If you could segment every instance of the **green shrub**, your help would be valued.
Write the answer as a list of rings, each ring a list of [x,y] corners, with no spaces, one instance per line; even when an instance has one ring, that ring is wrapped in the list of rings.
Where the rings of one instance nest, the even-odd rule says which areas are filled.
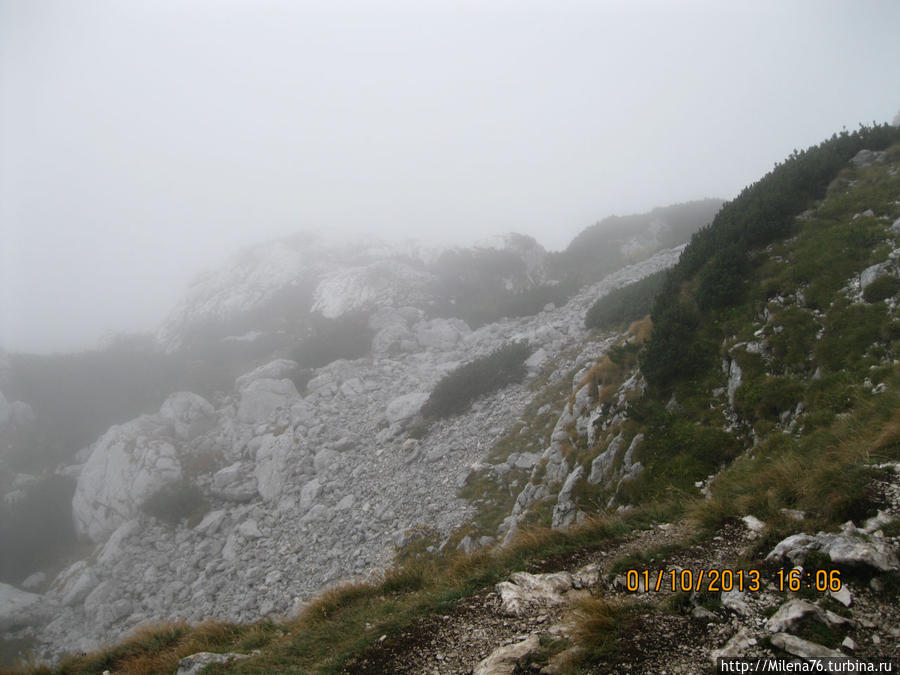
[[[732,244],[719,251],[710,261],[700,274],[700,282],[697,294],[697,302],[701,309],[717,309],[734,305],[739,301],[743,292],[746,274],[749,268],[749,260],[745,249],[737,245]]]
[[[664,388],[679,380],[688,380],[710,363],[711,352],[708,345],[703,342],[697,330],[700,323],[700,317],[692,307],[676,300],[665,303],[657,302],[652,316],[654,325],[651,337],[641,358],[641,369],[649,384]]]
[[[890,338],[890,318],[883,305],[844,304],[841,306],[835,303],[835,307],[830,312],[823,336],[816,346],[815,355],[817,360],[830,370],[835,371],[854,366],[861,367],[861,357],[876,343]]]
[[[892,276],[881,276],[871,283],[864,289],[863,296],[866,302],[872,303],[887,299],[895,295],[900,289],[900,280]]]
[[[199,488],[194,484],[184,479],[164,486],[147,498],[141,507],[144,512],[151,516],[170,524],[176,524],[182,520],[195,518],[203,514],[208,506]]]
[[[636,320],[649,314],[652,308],[654,299],[663,287],[666,277],[666,271],[660,271],[631,284],[614,290],[597,300],[589,309],[585,317],[585,326],[590,329],[607,329],[616,325]]]
[[[522,379],[525,373],[524,362],[531,353],[531,349],[527,342],[511,342],[489,354],[457,368],[449,373],[438,383],[423,407],[422,414],[427,418],[441,418],[463,413],[478,396],[490,393]]]
[[[737,389],[735,397],[735,407],[746,417],[752,419],[760,418],[773,422],[778,420],[781,413],[794,408],[801,397],[803,392],[803,386],[798,382],[788,377],[768,375],[752,381],[746,381]]]
[[[812,314],[797,307],[790,307],[780,312],[773,318],[773,323],[783,328],[780,332],[772,334],[768,339],[772,353],[786,368],[802,369],[806,366],[816,342],[816,334],[819,327]]]

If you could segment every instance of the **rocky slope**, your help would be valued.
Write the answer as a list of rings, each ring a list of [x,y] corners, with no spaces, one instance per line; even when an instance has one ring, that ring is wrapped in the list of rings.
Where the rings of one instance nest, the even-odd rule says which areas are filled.
[[[383,579],[327,592],[294,622],[257,626],[263,650],[228,665],[235,671],[343,669],[347,672],[604,672],[615,666],[638,672],[705,672],[717,655],[894,657],[899,653],[893,600],[898,581],[898,340],[900,148],[855,152],[869,131],[857,136],[842,135],[785,163],[743,194],[686,249],[668,250],[583,289],[563,306],[548,305],[536,316],[492,322],[473,330],[458,318],[430,318],[420,306],[370,306],[371,353],[362,358],[334,361],[303,382],[290,359],[273,360],[238,378],[233,390],[210,401],[184,391],[169,398],[158,412],[113,428],[94,444],[80,474],[74,505],[79,531],[97,544],[95,552],[62,572],[44,595],[14,599],[33,614],[52,608],[54,620],[40,628],[39,638],[67,648],[87,647],[153,616],[250,620],[265,614],[293,614],[315,589],[387,564],[396,544],[407,544],[402,562]],[[460,364],[518,338],[530,342],[529,380],[481,398],[467,413],[423,427],[418,412],[440,378]],[[624,330],[589,332],[582,327],[588,305],[611,289],[673,264],[681,256],[651,314]],[[754,592],[622,592],[624,569],[679,572],[714,568],[759,569],[763,584]],[[818,595],[775,587],[776,569],[845,574],[845,590]],[[150,507],[162,489],[185,509],[174,514]],[[218,650],[244,641],[238,636],[215,642]],[[186,654],[179,645],[167,652],[167,663]],[[7,635],[19,639],[35,631],[33,625]]]
[[[418,412],[437,380],[456,366],[514,340],[527,340],[534,351],[526,366],[533,377],[570,348],[594,350],[581,321],[588,304],[605,292],[675,263],[681,249],[671,249],[626,268],[581,291],[562,307],[548,306],[536,316],[498,321],[474,330],[458,319],[428,319],[420,308],[404,306],[373,311],[367,321],[374,335],[371,353],[362,359],[336,361],[316,370],[300,395],[294,380],[298,364],[279,358],[237,378],[234,389],[212,402],[188,391],[171,394],[158,412],[112,427],[84,453],[85,463],[65,469],[78,480],[72,509],[79,537],[96,545],[89,556],[72,563],[52,580],[37,585],[44,595],[27,598],[40,612],[10,610],[5,629],[16,639],[34,633],[43,654],[87,650],[111,641],[149,620],[181,618],[196,621],[213,616],[243,621],[295,612],[304,600],[325,585],[383,568],[411,533],[427,527],[443,539],[471,513],[471,506],[456,495],[472,469],[532,398],[526,381],[483,399],[461,416],[434,423],[420,440],[409,436]],[[324,305],[337,308],[345,297],[362,297],[350,287],[325,298],[336,277],[323,279],[316,294]],[[230,305],[216,291],[201,300],[195,287],[190,307],[225,308]],[[147,501],[161,493],[175,513],[147,514]],[[508,458],[521,470],[538,462],[538,451]],[[553,365],[559,373],[573,367],[581,358],[576,352]],[[53,620],[39,628],[34,625],[36,616]]]

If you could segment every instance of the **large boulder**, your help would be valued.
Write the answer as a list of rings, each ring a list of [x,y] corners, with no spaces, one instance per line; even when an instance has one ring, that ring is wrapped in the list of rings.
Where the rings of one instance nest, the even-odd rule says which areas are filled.
[[[276,359],[257,368],[250,372],[238,377],[235,382],[235,387],[237,391],[241,391],[248,386],[251,382],[262,379],[274,379],[279,380],[289,378],[297,372],[298,368],[297,362],[287,359]]]
[[[238,421],[249,424],[258,424],[266,421],[278,410],[289,410],[299,398],[299,394],[293,382],[288,379],[278,379],[260,378],[252,381],[245,386],[241,392],[237,415]]]
[[[471,332],[467,324],[459,319],[439,319],[419,322],[415,327],[415,336],[421,346],[427,348],[432,348],[444,351],[453,349],[462,337]]]
[[[161,418],[171,424],[176,437],[185,441],[190,440],[212,428],[214,423],[215,411],[212,405],[205,398],[190,392],[176,392],[168,397],[162,405],[159,414]]]
[[[385,417],[390,424],[395,424],[406,420],[418,414],[422,407],[429,398],[429,394],[425,392],[414,392],[394,398],[388,405],[385,412]]]
[[[294,433],[290,429],[279,435],[268,434],[263,437],[256,452],[256,464],[254,473],[257,480],[257,486],[260,496],[267,501],[274,501],[280,496],[287,478],[295,445]]]
[[[895,552],[887,540],[876,537],[872,537],[848,523],[840,533],[830,533],[820,532],[816,535],[801,533],[790,536],[778,543],[774,549],[768,554],[767,559],[787,559],[794,565],[802,565],[809,552],[818,552],[827,556],[833,564],[855,567],[869,568],[882,572],[892,572],[900,570],[900,563]]]
[[[159,418],[145,415],[122,425],[113,426],[93,444],[91,453],[79,476],[73,500],[73,515],[76,531],[79,536],[97,542],[105,540],[119,525],[136,516],[140,507],[148,497],[167,484],[181,479],[183,473],[175,447],[164,437],[169,428]]]
[[[248,502],[255,498],[258,492],[258,487],[253,465],[248,462],[237,462],[219,470],[213,475],[212,484],[210,490],[213,495],[221,499],[236,502]]]
[[[47,619],[53,609],[41,595],[26,592],[0,582],[0,632],[6,631],[34,624]]]

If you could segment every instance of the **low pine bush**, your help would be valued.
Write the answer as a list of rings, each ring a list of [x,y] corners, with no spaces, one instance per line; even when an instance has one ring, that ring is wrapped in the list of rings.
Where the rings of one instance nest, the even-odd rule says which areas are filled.
[[[437,385],[423,407],[422,414],[427,418],[441,418],[459,414],[468,409],[472,402],[480,396],[490,393],[522,379],[525,374],[524,362],[531,353],[531,348],[527,343],[519,341],[507,344],[482,357],[457,368],[446,375]]]

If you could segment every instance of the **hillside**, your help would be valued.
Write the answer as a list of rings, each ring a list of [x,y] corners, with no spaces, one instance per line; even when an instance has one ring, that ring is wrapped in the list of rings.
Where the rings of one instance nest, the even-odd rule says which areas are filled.
[[[174,527],[132,512],[142,528],[93,505],[98,484],[79,478],[83,535],[104,543],[98,558],[67,571],[55,588],[65,607],[47,630],[62,640],[68,623],[93,617],[117,628],[154,583],[149,571],[182,579],[163,586],[162,596],[180,604],[191,622],[225,611],[241,620],[285,612],[295,618],[146,628],[128,642],[36,672],[173,672],[180,658],[201,651],[240,654],[205,672],[609,672],[714,672],[715,655],[900,658],[900,615],[895,602],[900,584],[900,373],[898,365],[900,262],[900,135],[895,128],[877,127],[839,136],[790,157],[731,202],[685,246],[661,252],[577,291],[565,304],[471,328],[456,318],[390,317],[372,328],[411,331],[426,349],[413,357],[340,360],[317,369],[301,396],[289,378],[297,362],[275,361],[238,380],[233,396],[218,407],[183,394],[157,413],[111,430],[95,445],[96,466],[118,447],[144,447],[159,465],[187,452],[201,467],[182,462],[177,478],[190,477],[214,507]],[[650,589],[655,582],[711,570],[758,571],[759,589]],[[357,578],[290,608],[284,582],[297,596],[335,579]],[[375,547],[389,536],[397,546],[396,562],[379,578],[360,580],[362,571],[390,561],[394,551]],[[792,591],[787,573],[798,564],[813,586]],[[478,371],[495,373],[496,383],[473,377]],[[643,280],[678,261],[670,274]],[[647,572],[638,593],[627,589]]]
[[[674,264],[680,251],[661,245],[669,230],[666,209],[658,209],[633,235],[647,244],[628,267],[599,269],[586,287],[571,285],[560,266],[551,273],[546,254],[531,238],[509,234],[462,248],[436,250],[374,241],[330,242],[304,235],[266,243],[243,252],[221,269],[199,277],[156,336],[121,336],[96,353],[46,356],[12,354],[5,358],[0,385],[13,400],[8,418],[1,421],[0,508],[0,588],[7,608],[0,619],[11,654],[28,645],[44,656],[99,647],[150,621],[180,617],[194,621],[213,616],[244,621],[291,612],[336,580],[370,575],[391,562],[395,550],[425,526],[449,536],[467,518],[472,506],[457,494],[469,471],[532,397],[527,382],[536,379],[544,363],[581,343],[588,334],[581,320],[588,304],[599,294]],[[482,396],[472,405],[471,396],[458,397],[452,416],[444,401],[453,388],[437,386],[447,374],[473,372]],[[711,220],[718,202],[698,203],[694,230]],[[523,467],[538,457],[532,452],[518,459]],[[482,364],[496,362],[499,381]]]

